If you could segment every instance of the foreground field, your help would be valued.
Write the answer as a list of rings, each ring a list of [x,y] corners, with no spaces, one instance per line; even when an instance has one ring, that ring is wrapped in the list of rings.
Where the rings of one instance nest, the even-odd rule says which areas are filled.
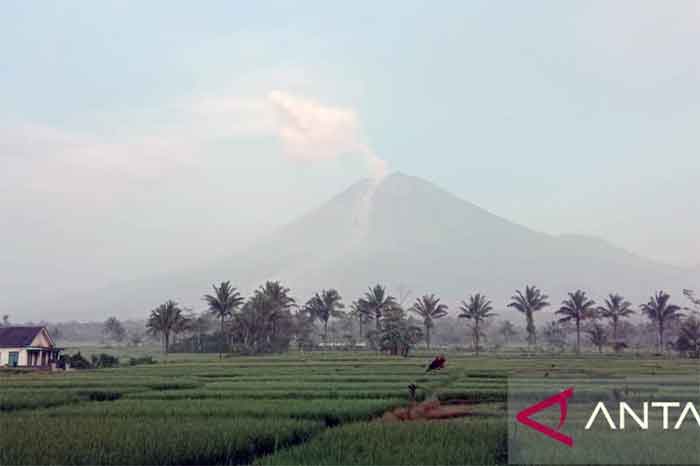
[[[695,373],[696,364],[686,361],[627,359],[611,357],[560,358],[515,356],[478,358],[448,355],[448,369],[427,375],[424,370],[427,355],[405,358],[393,358],[365,353],[315,353],[253,358],[187,358],[160,364],[93,371],[46,374],[0,374],[0,465],[140,464],[335,464],[502,464],[508,462],[505,405],[508,375],[521,371],[543,375],[561,370],[576,371],[585,376],[597,376],[647,373],[656,375]],[[468,416],[442,421],[388,422],[385,412],[408,405],[407,384],[418,385],[417,398],[470,404]]]

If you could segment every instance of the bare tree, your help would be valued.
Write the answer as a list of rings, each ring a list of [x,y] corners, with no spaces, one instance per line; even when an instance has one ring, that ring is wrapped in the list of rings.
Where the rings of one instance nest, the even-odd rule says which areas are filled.
[[[598,349],[599,353],[602,353],[603,349],[603,346],[607,344],[608,338],[607,332],[601,323],[595,322],[585,329],[585,331],[591,343]]]
[[[124,341],[127,335],[127,333],[124,327],[120,321],[116,317],[112,316],[105,321],[103,325],[103,333],[106,337],[111,339],[118,343],[120,343]]]
[[[498,329],[498,333],[503,337],[504,344],[507,346],[513,336],[514,337],[518,333],[513,323],[508,320],[504,320],[500,325]]]

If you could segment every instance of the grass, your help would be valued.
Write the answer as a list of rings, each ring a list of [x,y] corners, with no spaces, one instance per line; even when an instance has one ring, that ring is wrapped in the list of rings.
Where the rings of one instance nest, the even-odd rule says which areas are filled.
[[[265,465],[413,465],[458,465],[471,464],[478,465],[501,464],[507,461],[507,426],[503,419],[471,418],[446,422],[383,423],[359,423],[328,430],[305,444],[259,459],[256,464]]]
[[[323,427],[319,422],[288,419],[225,418],[183,417],[114,417],[101,418],[96,416],[54,417],[49,421],[39,414],[32,416],[0,416],[0,431],[14,434],[0,436],[0,465],[154,465],[245,464],[257,456],[275,451],[306,440]]]
[[[206,399],[255,399],[259,400],[270,399],[278,400],[283,399],[295,400],[302,399],[310,400],[317,399],[374,399],[407,398],[407,390],[380,390],[366,389],[361,391],[345,390],[289,390],[281,387],[277,389],[257,390],[231,390],[227,391],[203,389],[199,390],[181,390],[164,393],[144,392],[138,392],[126,396],[132,399],[158,399],[181,400]]]
[[[80,417],[93,416],[102,417],[141,418],[145,417],[156,418],[232,418],[236,417],[289,418],[313,420],[322,422],[329,427],[345,422],[368,420],[383,413],[388,410],[402,405],[405,401],[398,399],[360,400],[316,399],[304,400],[237,399],[233,400],[202,399],[185,402],[173,402],[169,400],[136,400],[126,399],[111,403],[102,403],[96,402],[77,405],[68,405],[31,414],[49,417]]]
[[[511,375],[528,376],[536,398],[540,387],[548,388],[552,381],[543,375],[551,372],[573,384],[594,377],[637,375],[670,376],[676,374],[697,374],[695,361],[639,358],[586,354],[581,357],[512,353],[474,357],[448,354],[448,369],[437,373],[425,374],[426,353],[405,359],[368,353],[329,352],[257,357],[228,357],[219,362],[217,355],[171,355],[157,364],[65,373],[28,373],[24,371],[0,371],[0,465],[77,464],[124,465],[197,464],[380,464],[506,464],[508,431],[505,406]],[[417,384],[419,398],[474,402],[473,416],[447,421],[388,423],[377,421],[385,411],[407,404],[409,383]],[[615,383],[580,391],[582,396],[593,397],[609,394]],[[693,384],[679,387],[678,393],[692,392]],[[136,357],[150,354],[140,349],[132,351]],[[111,352],[100,347],[93,352]]]
[[[83,388],[47,389],[41,390],[29,391],[26,389],[14,388],[0,390],[0,412],[5,412],[21,410],[28,410],[58,406],[81,402],[82,401],[112,401],[120,398],[124,395],[120,391],[108,390],[99,390]]]
[[[4,412],[25,409],[31,409],[42,408],[79,402],[80,398],[76,392],[52,391],[32,392],[25,390],[9,390],[3,389],[0,393],[0,412]]]

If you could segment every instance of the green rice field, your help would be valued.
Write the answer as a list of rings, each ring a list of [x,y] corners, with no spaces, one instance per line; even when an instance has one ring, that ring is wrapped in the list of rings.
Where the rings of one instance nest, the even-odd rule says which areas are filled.
[[[588,355],[580,358],[519,354],[481,356],[448,354],[448,367],[440,372],[425,374],[425,366],[431,356],[426,353],[407,358],[383,356],[371,353],[324,352],[263,357],[229,357],[180,355],[148,365],[96,370],[47,373],[0,372],[0,465],[192,465],[196,464],[321,465],[407,465],[508,464],[508,424],[506,410],[509,376],[520,373],[544,377],[561,371],[587,377],[630,374],[673,375],[698,373],[696,361]],[[445,404],[469,404],[468,415],[447,420],[395,421],[384,414],[409,405],[407,384],[416,383],[418,400],[439,400]],[[601,385],[601,394],[610,389]]]

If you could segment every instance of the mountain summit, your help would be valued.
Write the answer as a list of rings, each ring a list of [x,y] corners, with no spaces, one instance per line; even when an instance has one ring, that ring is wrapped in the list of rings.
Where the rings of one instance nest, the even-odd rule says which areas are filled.
[[[581,288],[600,298],[612,292],[624,293],[631,299],[644,300],[656,289],[662,288],[674,291],[688,286],[686,271],[644,259],[597,238],[575,235],[554,236],[537,232],[499,217],[420,178],[394,173],[379,181],[361,180],[318,208],[283,228],[245,253],[237,255],[208,272],[208,283],[229,278],[247,291],[268,279],[282,280],[302,300],[322,288],[337,287],[348,302],[376,283],[386,284],[394,294],[411,292],[410,300],[427,292],[437,293],[448,303],[453,304],[475,292],[485,292],[500,308],[516,289],[534,283],[548,293],[555,305],[569,292]]]
[[[664,289],[675,294],[692,285],[689,271],[653,262],[625,251],[599,239],[576,235],[554,236],[537,232],[499,217],[420,178],[395,173],[379,181],[361,180],[316,209],[278,230],[252,247],[210,267],[156,280],[120,285],[118,293],[96,293],[93,299],[79,301],[104,314],[120,311],[137,317],[165,299],[174,298],[186,305],[197,303],[213,283],[229,280],[246,294],[266,280],[279,280],[290,287],[299,301],[305,301],[312,293],[324,288],[337,288],[348,303],[376,283],[386,284],[394,295],[410,293],[410,301],[425,293],[436,293],[451,306],[475,292],[485,293],[494,303],[496,309],[503,308],[515,289],[533,283],[549,294],[553,308],[570,291],[583,288],[598,300],[612,292],[619,292],[636,302],[646,300],[655,290]],[[115,302],[104,301],[106,295],[119,297]]]

